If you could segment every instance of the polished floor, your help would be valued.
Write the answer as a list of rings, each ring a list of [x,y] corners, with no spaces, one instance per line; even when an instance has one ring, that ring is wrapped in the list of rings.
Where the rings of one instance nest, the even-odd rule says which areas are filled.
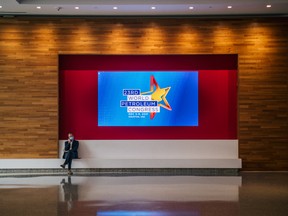
[[[38,176],[30,177],[24,176],[12,177],[0,175],[0,216],[51,216],[55,215],[104,216],[223,216],[288,216],[288,172],[263,173],[259,172],[255,173],[246,172],[238,176],[217,177],[213,176],[202,177],[198,176],[94,176]]]

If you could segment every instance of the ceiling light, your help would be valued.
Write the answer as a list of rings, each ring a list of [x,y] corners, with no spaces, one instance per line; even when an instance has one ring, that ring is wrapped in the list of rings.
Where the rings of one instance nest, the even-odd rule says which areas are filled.
[[[112,8],[115,10],[117,10],[119,8],[115,6],[115,7]]]
[[[231,9],[233,7],[231,6],[227,6],[228,9]]]
[[[189,9],[192,10],[195,8],[192,6],[190,6]]]
[[[2,8],[1,4],[0,6],[0,10]]]
[[[77,10],[80,8],[77,6],[74,8]]]
[[[38,6],[35,8],[40,9],[41,9],[41,6]]]
[[[154,6],[152,6],[151,9],[154,10],[157,8]]]
[[[273,6],[271,5],[266,5],[267,8],[271,8]]]

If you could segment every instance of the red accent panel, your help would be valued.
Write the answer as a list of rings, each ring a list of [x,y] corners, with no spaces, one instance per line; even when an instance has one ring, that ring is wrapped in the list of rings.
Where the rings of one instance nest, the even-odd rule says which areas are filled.
[[[91,69],[94,64],[94,70],[88,70],[85,62],[77,61],[77,55],[60,56],[59,84],[60,88],[59,107],[59,139],[66,139],[68,131],[73,132],[78,139],[92,140],[103,139],[237,139],[237,67],[232,70],[217,70],[213,69],[207,70],[198,70],[199,74],[199,127],[97,127],[97,97],[98,93],[97,84],[97,70],[133,70],[149,70],[143,65],[158,65],[152,60],[154,56],[137,56],[145,59],[144,64],[139,62],[138,69],[132,55],[128,63],[124,62],[115,66],[114,61],[118,57],[123,60],[122,56],[96,56],[88,56],[90,60],[89,67]],[[180,67],[174,61],[170,63],[165,60],[165,63],[159,60],[161,56],[157,58],[158,63],[164,68],[158,67],[154,70],[197,70],[196,68]],[[214,55],[207,55],[204,62],[217,62]],[[72,67],[68,63],[72,60],[71,64],[75,66],[75,70],[68,70],[63,66]],[[189,55],[190,61],[194,61],[193,55]],[[150,62],[146,62],[145,58],[143,57],[149,57]],[[196,63],[199,65],[204,65],[203,61]],[[83,63],[84,70],[79,69]],[[233,57],[237,59],[237,55],[232,55]],[[78,58],[83,59],[82,54]],[[229,61],[230,55],[226,55]],[[134,65],[132,68],[130,62]],[[220,65],[218,67],[225,67]]]

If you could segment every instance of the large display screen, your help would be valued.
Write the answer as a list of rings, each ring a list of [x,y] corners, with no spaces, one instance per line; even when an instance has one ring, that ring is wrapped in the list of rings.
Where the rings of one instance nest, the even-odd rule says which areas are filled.
[[[118,211],[101,211],[97,212],[96,216],[176,216],[174,215],[181,216],[199,216],[199,214],[198,212],[190,211],[153,211],[129,211],[125,210],[120,211],[120,210]]]
[[[198,126],[198,71],[162,71],[158,72],[148,71],[98,71],[98,126]]]

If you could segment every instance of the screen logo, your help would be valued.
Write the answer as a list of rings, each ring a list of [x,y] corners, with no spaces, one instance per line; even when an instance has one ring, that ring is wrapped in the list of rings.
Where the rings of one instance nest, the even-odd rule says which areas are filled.
[[[150,114],[150,119],[153,119],[155,117],[156,113],[160,113],[160,107],[162,107],[170,111],[172,110],[172,109],[166,97],[169,92],[171,88],[172,87],[169,87],[161,88],[158,84],[154,76],[155,75],[151,75],[150,80],[150,91],[144,92],[142,92],[142,94],[140,89],[123,89],[123,96],[127,96],[126,100],[121,100],[120,103],[120,107],[127,107],[127,112],[130,113],[144,113],[149,112]]]

